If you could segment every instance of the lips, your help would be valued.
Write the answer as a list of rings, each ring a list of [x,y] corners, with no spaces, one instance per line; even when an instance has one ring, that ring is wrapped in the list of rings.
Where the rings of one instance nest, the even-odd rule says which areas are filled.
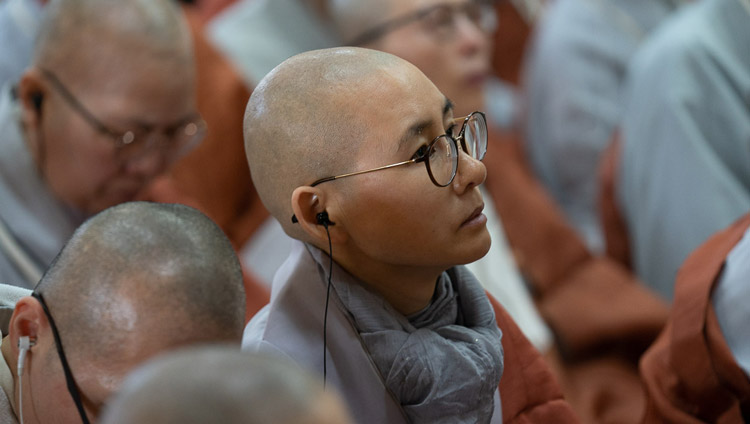
[[[472,213],[462,222],[461,226],[464,226],[469,224],[477,220],[479,217],[483,216],[482,212],[484,208],[484,204],[481,204],[481,205],[474,209]]]

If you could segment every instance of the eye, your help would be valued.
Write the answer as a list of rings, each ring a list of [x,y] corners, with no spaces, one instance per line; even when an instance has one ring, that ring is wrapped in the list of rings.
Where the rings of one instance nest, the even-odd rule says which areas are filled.
[[[412,160],[417,159],[423,158],[427,153],[429,149],[428,145],[421,145],[411,158]]]
[[[453,123],[449,125],[445,132],[445,134],[452,137],[456,137],[458,135],[457,132],[459,128],[458,127],[455,123]]]

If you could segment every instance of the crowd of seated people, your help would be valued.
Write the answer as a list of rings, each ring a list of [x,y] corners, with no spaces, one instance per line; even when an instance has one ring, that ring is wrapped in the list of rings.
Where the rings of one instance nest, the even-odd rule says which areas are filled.
[[[750,422],[750,229],[750,0],[191,0],[0,0],[0,423],[135,422],[529,423]]]

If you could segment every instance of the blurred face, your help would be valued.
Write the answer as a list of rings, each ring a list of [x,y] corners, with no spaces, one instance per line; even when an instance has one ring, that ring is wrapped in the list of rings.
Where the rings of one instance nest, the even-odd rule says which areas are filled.
[[[39,169],[54,194],[68,205],[91,214],[120,203],[132,200],[153,178],[164,171],[176,157],[175,135],[194,128],[186,126],[199,120],[196,115],[192,72],[176,64],[151,60],[130,71],[90,74],[86,79],[69,72],[32,72],[43,90],[43,100],[36,125],[26,127],[27,138],[34,138],[32,150]]]
[[[387,21],[422,11],[432,10],[420,19],[388,32],[369,46],[398,56],[414,64],[447,96],[455,102],[457,114],[465,115],[475,110],[484,110],[483,87],[490,70],[491,49],[490,34],[477,23],[479,19],[492,21],[494,12],[492,8],[476,6],[472,8],[464,7],[469,3],[465,0],[391,0]]]
[[[490,244],[479,186],[487,176],[484,165],[461,150],[458,155],[458,167],[453,183],[441,188],[431,181],[424,163],[416,163],[328,182],[321,186],[336,189],[337,218],[345,226],[351,242],[349,247],[382,268],[421,268],[439,272],[452,266],[471,262],[485,255]],[[419,154],[436,137],[451,130],[453,123],[453,111],[446,97],[415,67],[405,64],[383,71],[380,76],[372,79],[372,86],[363,88],[371,95],[352,96],[351,108],[362,107],[360,115],[370,130],[350,168],[341,172],[352,172],[410,160]]]

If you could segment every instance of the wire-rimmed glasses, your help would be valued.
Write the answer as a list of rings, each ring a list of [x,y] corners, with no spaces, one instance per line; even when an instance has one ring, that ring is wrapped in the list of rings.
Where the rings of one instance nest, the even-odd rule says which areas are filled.
[[[194,116],[163,130],[139,130],[117,131],[112,129],[101,121],[87,108],[73,94],[60,80],[53,72],[43,68],[39,68],[42,74],[52,85],[67,103],[92,127],[98,132],[112,140],[117,150],[118,157],[125,161],[137,159],[157,148],[168,153],[170,159],[176,159],[186,154],[199,144],[206,132],[206,123],[198,116]]]
[[[458,150],[459,145],[464,152],[473,158],[480,161],[484,158],[487,148],[487,129],[486,118],[483,112],[475,111],[467,116],[454,119],[452,134],[447,133],[439,135],[428,144],[420,146],[412,159],[375,168],[327,177],[316,180],[309,186],[314,187],[325,182],[352,176],[423,162],[432,183],[439,187],[446,187],[452,183],[457,173],[459,154]],[[292,222],[297,223],[296,216],[292,215]],[[461,123],[459,128],[457,123]]]

